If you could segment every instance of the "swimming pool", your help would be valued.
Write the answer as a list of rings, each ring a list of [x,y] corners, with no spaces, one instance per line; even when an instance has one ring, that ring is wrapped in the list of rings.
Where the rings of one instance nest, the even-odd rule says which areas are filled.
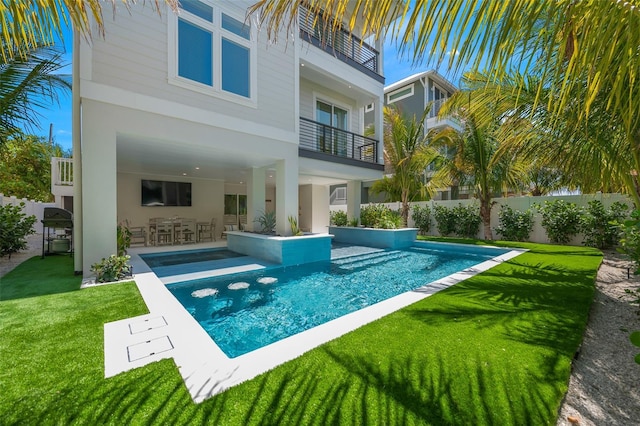
[[[243,256],[244,255],[222,248],[214,249],[209,248],[202,249],[179,251],[141,254],[139,255],[151,269],[166,266],[170,266],[182,264],[225,259]]]
[[[450,248],[437,250],[418,244],[406,250],[376,250],[368,253],[334,259],[329,263],[317,263],[285,268],[277,267],[254,272],[222,276],[167,285],[168,289],[199,323],[228,357],[234,358],[363,308],[409,291],[507,252],[501,249],[468,247],[464,250]]]

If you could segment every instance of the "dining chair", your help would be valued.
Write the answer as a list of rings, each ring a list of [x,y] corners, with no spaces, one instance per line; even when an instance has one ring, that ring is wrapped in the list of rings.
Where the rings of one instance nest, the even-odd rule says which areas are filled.
[[[210,222],[198,222],[198,241],[216,241],[216,219],[212,218]]]
[[[158,221],[155,225],[156,232],[155,233],[156,245],[168,245],[173,244],[174,240],[174,224],[169,221]]]
[[[196,219],[182,219],[180,225],[180,244],[196,243]]]

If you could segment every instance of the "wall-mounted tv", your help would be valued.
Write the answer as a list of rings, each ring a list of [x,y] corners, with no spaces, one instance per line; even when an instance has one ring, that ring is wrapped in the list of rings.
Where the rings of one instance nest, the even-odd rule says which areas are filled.
[[[191,183],[185,182],[176,182],[149,180],[141,180],[141,206],[192,206],[192,194]]]

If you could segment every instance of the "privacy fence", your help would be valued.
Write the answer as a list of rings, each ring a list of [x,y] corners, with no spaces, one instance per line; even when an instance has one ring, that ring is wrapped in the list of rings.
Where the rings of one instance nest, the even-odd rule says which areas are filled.
[[[626,195],[618,194],[608,194],[596,193],[598,194],[577,195],[541,196],[537,197],[529,196],[501,198],[494,198],[491,219],[491,223],[494,239],[499,239],[499,235],[496,234],[495,229],[499,224],[499,213],[502,206],[507,206],[518,211],[525,211],[529,209],[533,212],[535,224],[528,240],[532,242],[548,243],[549,240],[544,229],[541,224],[542,218],[535,206],[542,205],[547,201],[563,200],[575,204],[580,207],[586,207],[590,201],[597,200],[601,201],[606,209],[616,202],[624,203],[629,206],[629,213],[633,207],[633,203]],[[435,205],[451,208],[459,206],[479,205],[478,199],[431,201],[411,203],[412,205],[428,206],[431,211],[431,227],[428,235],[439,236],[433,214]],[[579,234],[571,240],[568,244],[579,245],[583,243],[583,236]],[[399,202],[383,204],[394,210],[399,210],[401,206]],[[330,211],[341,210],[346,211],[346,205],[332,205]],[[476,238],[483,239],[483,229],[481,224]],[[409,227],[415,227],[414,223],[410,212],[409,217]]]

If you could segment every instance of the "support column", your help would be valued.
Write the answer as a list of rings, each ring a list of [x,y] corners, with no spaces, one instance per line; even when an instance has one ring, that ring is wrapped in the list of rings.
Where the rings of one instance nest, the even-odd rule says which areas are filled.
[[[291,216],[298,218],[298,159],[296,151],[296,155],[276,162],[276,233],[285,236],[291,235],[291,229],[289,225],[288,217]]]
[[[383,136],[384,116],[383,112],[384,104],[384,94],[376,104],[374,112],[374,125],[375,131],[374,138],[378,141],[376,155],[377,153],[377,164],[384,164],[384,155],[383,151],[384,149]]]
[[[359,219],[360,215],[361,193],[362,182],[359,180],[352,180],[347,182],[347,214],[349,221],[355,218]]]
[[[73,39],[73,69],[72,92],[72,136],[73,170],[74,174],[73,181],[73,218],[74,226],[72,236],[72,240],[74,255],[74,273],[79,274],[84,273],[83,268],[83,228],[82,187],[82,162],[81,139],[81,111],[80,88],[80,62],[79,58],[80,42],[80,37],[76,29],[74,30]]]
[[[311,189],[312,191],[312,207],[313,211],[311,232],[315,233],[327,233],[330,220],[329,218],[330,206],[330,189],[329,185],[312,185]]]
[[[117,181],[116,136],[115,131],[107,126],[101,127],[99,123],[104,122],[104,117],[109,116],[108,112],[104,111],[103,105],[95,102],[85,101],[83,105],[83,122],[82,135],[84,142],[82,146],[82,223],[83,275],[88,276],[92,275],[90,268],[92,264],[117,253]]]
[[[266,168],[253,168],[248,175],[247,180],[247,230],[252,231],[260,231],[259,226],[255,221],[259,216],[265,212],[265,197],[266,193],[265,184],[265,180]]]

